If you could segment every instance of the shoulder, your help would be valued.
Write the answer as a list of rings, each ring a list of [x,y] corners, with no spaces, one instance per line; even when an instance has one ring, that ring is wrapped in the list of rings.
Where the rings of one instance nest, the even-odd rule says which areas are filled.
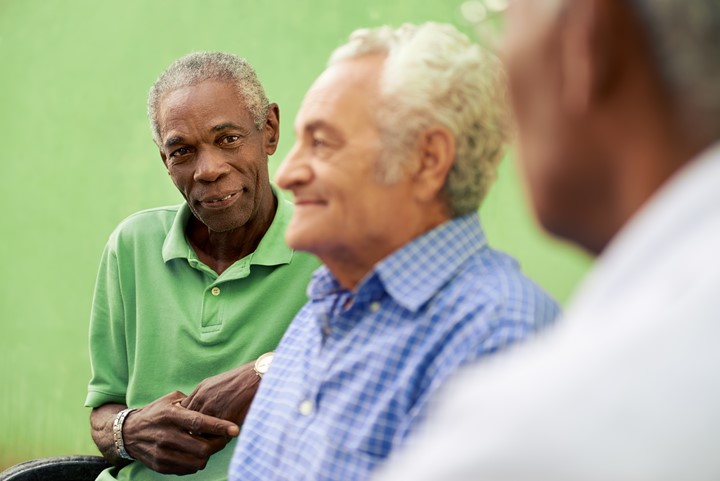
[[[430,358],[423,373],[430,384],[437,387],[439,382],[455,368],[523,341],[554,321],[559,314],[559,307],[549,294],[522,273],[516,260],[501,252],[485,247],[469,257],[456,274],[437,294],[429,306],[426,329],[434,334],[429,336],[424,332],[423,337],[429,338],[428,351]]]
[[[512,322],[526,324],[531,331],[544,326],[555,320],[560,311],[557,302],[542,288],[523,273],[517,261],[510,256],[489,247],[484,247],[471,256],[447,287],[448,291],[453,292],[454,301],[464,306],[467,310],[482,314],[485,318],[493,318],[502,323]]]
[[[178,205],[174,206],[169,206],[153,208],[140,211],[129,216],[120,222],[109,237],[108,246],[118,248],[124,245],[158,241],[162,244],[174,221],[181,206]]]

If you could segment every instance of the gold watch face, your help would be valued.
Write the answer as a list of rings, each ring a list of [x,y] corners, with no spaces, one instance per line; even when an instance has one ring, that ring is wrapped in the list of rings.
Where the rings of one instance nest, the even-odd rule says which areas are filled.
[[[255,370],[257,374],[261,376],[266,373],[272,361],[274,355],[273,351],[262,355],[256,360],[255,365]]]

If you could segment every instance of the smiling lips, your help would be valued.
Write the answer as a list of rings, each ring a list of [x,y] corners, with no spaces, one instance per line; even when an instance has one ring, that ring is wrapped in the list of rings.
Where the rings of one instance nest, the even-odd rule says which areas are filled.
[[[200,203],[203,207],[214,209],[212,208],[222,208],[232,204],[237,197],[240,192],[232,192],[222,197],[216,198],[210,198],[205,200],[201,200]]]
[[[294,202],[296,206],[302,207],[303,206],[315,206],[322,205],[326,204],[326,202],[322,200],[318,199],[312,199],[306,198],[308,199],[300,198],[295,198]]]

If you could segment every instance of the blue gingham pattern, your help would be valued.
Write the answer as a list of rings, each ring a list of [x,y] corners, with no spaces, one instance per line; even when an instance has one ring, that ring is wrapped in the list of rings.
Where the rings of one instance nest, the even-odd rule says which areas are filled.
[[[276,480],[367,480],[374,468],[402,443],[423,418],[429,399],[458,367],[522,339],[553,320],[559,312],[556,303],[534,283],[523,276],[513,259],[488,247],[476,213],[447,222],[411,242],[381,261],[353,292],[343,289],[325,266],[316,271],[308,288],[309,302],[301,309],[283,338],[243,426],[230,469],[231,481]]]

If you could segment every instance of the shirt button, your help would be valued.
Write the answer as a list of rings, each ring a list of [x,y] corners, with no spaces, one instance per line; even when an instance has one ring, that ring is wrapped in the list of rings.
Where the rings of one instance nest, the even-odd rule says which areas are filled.
[[[217,296],[219,295],[221,291],[219,287],[213,287],[211,290],[211,292],[213,296]]]
[[[325,335],[328,336],[331,334],[332,330],[330,327],[330,326],[325,325],[327,326],[323,326],[322,330]]]
[[[312,401],[308,400],[305,400],[300,403],[299,407],[299,411],[301,415],[305,416],[309,416],[313,411],[313,405]]]
[[[374,313],[378,312],[379,311],[381,306],[379,302],[372,302],[370,305],[370,311]]]

